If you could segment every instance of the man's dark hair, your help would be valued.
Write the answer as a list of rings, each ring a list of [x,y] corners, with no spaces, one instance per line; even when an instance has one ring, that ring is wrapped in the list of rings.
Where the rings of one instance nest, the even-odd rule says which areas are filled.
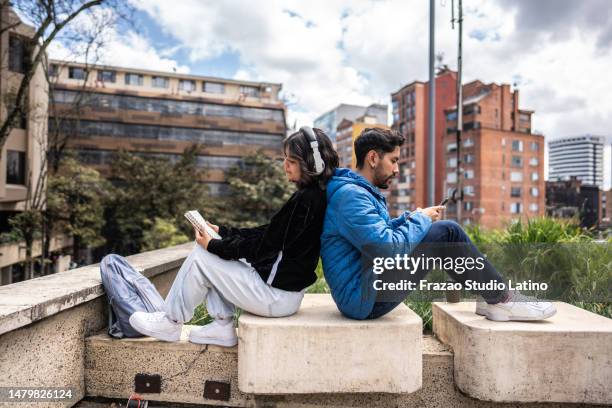
[[[359,169],[363,168],[366,155],[369,151],[374,150],[380,155],[382,156],[386,153],[390,153],[397,147],[403,145],[405,139],[397,131],[380,128],[365,128],[356,139],[354,143],[354,148],[356,159],[356,165]]]

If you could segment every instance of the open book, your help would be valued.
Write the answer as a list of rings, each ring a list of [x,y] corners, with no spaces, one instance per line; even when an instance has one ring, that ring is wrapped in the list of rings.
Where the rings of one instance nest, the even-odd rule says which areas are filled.
[[[205,231],[213,238],[217,239],[221,239],[221,236],[216,232],[207,224],[205,220],[197,210],[192,210],[185,213],[184,216],[189,220],[191,224],[201,232]]]

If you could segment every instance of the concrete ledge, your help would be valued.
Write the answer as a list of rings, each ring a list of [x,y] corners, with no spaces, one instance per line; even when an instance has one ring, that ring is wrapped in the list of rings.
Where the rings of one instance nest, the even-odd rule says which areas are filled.
[[[455,381],[460,390],[471,396],[485,401],[544,402],[557,402],[603,404],[612,404],[612,389],[610,383],[612,376],[612,320],[565,303],[555,303],[558,313],[550,319],[539,322],[493,322],[475,314],[473,301],[452,304],[439,302],[433,304],[434,333],[453,349]]]
[[[299,312],[290,317],[271,319],[244,313],[239,321],[238,370],[238,386],[242,392],[257,394],[353,393],[383,392],[388,393],[412,393],[422,386],[422,319],[403,304],[383,318],[366,321],[358,321],[342,317],[329,294],[306,294]]]
[[[103,295],[104,291],[101,281],[98,264],[80,268],[0,287],[0,335],[11,331],[87,302]],[[171,270],[177,269],[193,247],[193,242],[178,246],[134,255],[129,257],[129,263],[145,276],[151,278]]]

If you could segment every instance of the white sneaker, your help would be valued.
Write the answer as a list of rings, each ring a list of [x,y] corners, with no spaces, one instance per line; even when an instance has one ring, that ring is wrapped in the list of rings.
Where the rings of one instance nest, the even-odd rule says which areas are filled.
[[[542,320],[553,316],[556,312],[556,308],[551,302],[539,301],[535,298],[529,297],[521,294],[517,291],[510,294],[510,298],[506,303],[487,304],[485,315],[487,319],[495,321],[533,321]]]
[[[190,331],[189,338],[189,342],[200,344],[210,344],[228,347],[232,347],[237,344],[238,340],[233,322],[224,325],[217,322],[216,320],[204,326],[195,327]]]
[[[142,334],[148,336],[161,340],[170,342],[180,340],[181,331],[182,327],[182,323],[177,323],[168,318],[165,312],[156,312],[152,313],[142,312],[135,312],[130,316],[129,321],[130,325],[136,330]]]
[[[487,312],[487,307],[488,305],[486,301],[485,302],[482,298],[478,298],[480,299],[476,301],[476,306],[475,313],[478,315],[482,316],[486,316]]]

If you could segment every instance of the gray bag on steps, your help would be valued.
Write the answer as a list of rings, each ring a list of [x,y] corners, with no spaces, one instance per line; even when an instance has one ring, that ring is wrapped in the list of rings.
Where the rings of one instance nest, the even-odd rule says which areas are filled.
[[[111,337],[120,338],[142,337],[142,335],[129,325],[129,318],[134,312],[139,311],[151,312],[164,311],[164,300],[150,281],[130,265],[124,257],[114,254],[109,254],[103,258],[100,264],[101,279],[109,302],[109,323],[108,332]]]

